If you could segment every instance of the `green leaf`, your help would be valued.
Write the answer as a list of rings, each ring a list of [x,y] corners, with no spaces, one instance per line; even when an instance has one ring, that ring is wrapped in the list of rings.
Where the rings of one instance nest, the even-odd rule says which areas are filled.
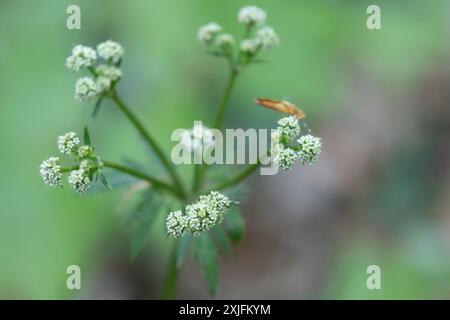
[[[236,207],[232,207],[226,215],[225,220],[225,224],[227,232],[230,238],[234,243],[238,243],[239,242],[243,239],[245,231],[245,222],[240,212],[239,211]]]
[[[102,183],[106,188],[111,189],[112,189],[111,185],[109,183],[106,177],[103,173],[99,173],[99,178]]]
[[[134,228],[132,228],[133,235],[131,245],[131,259],[134,260],[140,253],[144,247],[149,234],[154,223],[158,215],[162,210],[162,201],[155,200],[155,197],[149,197],[148,200],[141,204],[137,210],[138,212],[134,214],[138,216],[138,219],[134,221]]]
[[[215,238],[218,244],[221,248],[224,254],[226,255],[230,255],[232,250],[232,245],[227,235],[224,231],[221,226],[217,226],[213,229],[215,237]]]
[[[192,238],[191,235],[184,235],[179,241],[178,248],[177,246],[176,263],[176,267],[177,269],[181,269],[188,254]]]
[[[90,146],[91,144],[91,142],[88,128],[86,125],[84,128],[84,134],[83,136],[84,144]]]
[[[210,294],[214,297],[217,289],[218,269],[217,252],[214,244],[211,238],[208,233],[202,233],[198,238],[196,242],[196,256],[203,270],[208,286]]]
[[[172,249],[166,269],[166,273],[164,278],[162,291],[161,295],[161,299],[166,300],[172,300],[176,298],[176,292],[178,279],[179,275],[179,271],[176,266],[177,253],[179,249],[180,244],[179,239],[176,239],[174,245]]]
[[[94,107],[92,114],[92,119],[96,119],[95,118],[97,115],[100,109],[101,105],[102,102],[104,97],[102,96],[98,98]]]

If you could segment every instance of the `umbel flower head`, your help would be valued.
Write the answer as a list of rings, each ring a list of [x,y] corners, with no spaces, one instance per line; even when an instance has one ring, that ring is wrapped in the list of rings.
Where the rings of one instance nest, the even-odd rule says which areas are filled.
[[[80,145],[80,140],[75,132],[69,132],[63,135],[62,135],[57,138],[57,146],[60,152],[69,156],[70,158],[70,167],[62,167],[59,157],[52,157],[42,162],[39,173],[45,183],[51,186],[58,186],[62,185],[62,172],[69,172],[67,181],[72,188],[77,192],[81,194],[86,192],[94,178],[96,179],[102,174],[101,171],[103,169],[104,165],[98,156],[97,157],[92,146],[86,145]]]
[[[92,66],[95,61],[97,57],[95,50],[86,46],[78,45],[73,48],[72,53],[66,60],[66,66],[70,69],[77,72],[81,69],[80,68]]]
[[[97,47],[97,51],[99,56],[105,60],[107,61],[111,61],[115,64],[117,64],[122,58],[124,54],[124,50],[122,46],[118,43],[110,40],[100,43]]]
[[[272,27],[265,26],[258,30],[256,34],[256,37],[263,48],[268,49],[278,45],[279,41],[278,35],[275,32]]]
[[[216,191],[212,191],[207,195],[200,196],[197,202],[186,206],[184,214],[181,210],[170,212],[166,220],[166,224],[168,235],[171,237],[179,237],[189,233],[195,235],[199,235],[202,231],[207,231],[224,221],[224,215],[226,211],[233,203],[228,197]]]
[[[297,141],[300,147],[299,156],[302,161],[302,163],[306,163],[313,164],[317,161],[320,154],[322,145],[321,138],[317,137],[308,134],[299,138]]]
[[[166,227],[168,231],[169,236],[172,237],[179,237],[183,236],[186,232],[188,228],[188,221],[187,216],[183,214],[182,210],[178,210],[176,211],[170,212],[166,220]]]
[[[91,101],[97,98],[100,90],[98,84],[90,77],[83,77],[79,79],[78,79],[75,86],[75,99],[80,102],[84,102]]]
[[[244,66],[252,62],[253,58],[263,49],[268,49],[274,47],[279,43],[279,39],[273,28],[265,26],[266,14],[264,10],[254,6],[247,6],[240,9],[238,16],[238,21],[245,25],[245,37],[237,42],[240,44],[236,46],[235,37],[227,33],[222,33],[222,27],[218,24],[213,22],[201,27],[197,34],[198,40],[208,48],[208,52],[216,56],[226,57],[231,66],[236,70],[240,70]]]
[[[220,48],[225,51],[227,51],[231,49],[235,44],[235,42],[234,37],[230,34],[222,33],[224,34],[219,34],[216,38],[216,46]]]
[[[294,150],[288,147],[280,146],[280,148],[278,149],[274,159],[274,162],[279,165],[279,167],[283,170],[289,170],[293,168],[298,159],[298,153]]]
[[[240,46],[240,50],[244,53],[250,55],[254,55],[258,50],[260,46],[260,42],[258,38],[254,38],[250,39],[245,39],[241,41]]]
[[[62,173],[61,172],[61,167],[59,163],[59,158],[57,157],[51,157],[46,160],[43,161],[40,166],[40,175],[43,179],[44,183],[52,187],[60,186],[61,184]]]
[[[271,135],[271,146],[270,153],[273,162],[283,170],[291,170],[300,159],[303,164],[307,163],[312,164],[316,162],[321,152],[321,139],[310,134],[307,134],[294,141],[299,135],[301,130],[297,118],[293,116],[289,116],[281,119],[277,122],[278,126],[276,130]]]
[[[72,53],[66,60],[66,65],[70,70],[78,71],[82,68],[88,68],[93,77],[83,77],[77,80],[75,87],[75,99],[80,102],[87,102],[95,100],[96,98],[109,92],[115,83],[119,81],[122,76],[122,71],[118,66],[124,55],[124,49],[119,43],[110,40],[100,43],[97,47],[97,52],[93,49],[86,46],[78,45],[73,48]],[[107,64],[101,64],[95,67],[94,64],[98,56],[107,62]]]
[[[246,6],[242,8],[241,8],[238,15],[238,22],[246,25],[261,24],[265,23],[266,19],[266,12],[262,9],[258,7],[254,6]]]
[[[85,158],[90,156],[91,154],[92,156],[93,151],[92,147],[91,147],[87,145],[82,145],[84,146],[80,146],[77,151],[79,157],[81,158]]]
[[[203,26],[198,30],[197,37],[200,43],[207,45],[212,43],[217,34],[218,34],[222,31],[222,27],[218,24],[214,22],[212,22]]]
[[[79,145],[80,141],[76,133],[74,132],[69,132],[63,135],[62,135],[57,138],[57,144],[58,148],[61,153],[69,155],[75,152],[78,145]]]
[[[80,169],[71,171],[68,177],[68,182],[71,187],[78,193],[82,194],[86,192],[90,185],[91,181],[91,180],[88,174],[88,170],[85,169],[80,167]]]
[[[298,120],[295,116],[289,116],[287,117],[282,118],[277,122],[278,124],[278,130],[282,139],[285,139],[289,141],[296,137],[300,134],[300,128]]]

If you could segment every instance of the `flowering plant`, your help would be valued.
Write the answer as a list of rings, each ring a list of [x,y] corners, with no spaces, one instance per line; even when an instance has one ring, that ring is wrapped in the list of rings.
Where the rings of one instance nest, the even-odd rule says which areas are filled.
[[[159,211],[166,213],[165,225],[168,238],[173,238],[173,247],[161,296],[167,298],[175,296],[177,278],[191,247],[205,274],[211,295],[216,293],[218,247],[226,253],[230,250],[231,242],[237,242],[243,237],[243,218],[236,208],[238,202],[226,191],[237,186],[260,166],[261,162],[249,165],[242,172],[230,178],[223,178],[212,186],[207,173],[208,167],[202,164],[194,164],[192,185],[189,189],[177,172],[175,167],[143,124],[120,97],[117,86],[122,78],[121,64],[124,56],[124,49],[119,43],[109,40],[98,45],[96,49],[80,45],[75,46],[65,65],[76,73],[86,69],[91,75],[79,78],[75,85],[75,99],[80,102],[95,102],[93,116],[97,115],[104,99],[112,100],[152,149],[168,174],[167,178],[161,179],[144,172],[140,168],[119,164],[100,158],[93,145],[87,127],[85,127],[82,140],[75,132],[65,133],[57,138],[57,146],[64,159],[53,156],[43,161],[40,167],[40,175],[45,183],[52,187],[62,186],[63,174],[67,173],[67,183],[79,194],[86,193],[96,180],[111,188],[104,169],[111,169],[146,182],[142,199],[128,220],[134,223],[136,238],[133,247],[134,254],[142,249],[149,229]],[[221,130],[224,114],[236,79],[247,66],[257,61],[256,57],[262,52],[279,44],[279,38],[273,29],[266,25],[266,13],[260,8],[249,6],[239,10],[238,21],[245,26],[244,37],[238,42],[234,36],[224,32],[219,24],[212,22],[200,28],[197,37],[208,53],[226,59],[229,67],[229,78],[212,127]],[[316,162],[321,150],[321,139],[310,134],[302,135],[298,117],[288,116],[279,120],[277,129],[271,134],[271,146],[267,153],[282,170],[290,170],[298,161],[311,164]],[[181,141],[191,153],[196,153],[201,146],[210,146],[215,143],[210,129],[201,125],[196,125],[181,137]]]

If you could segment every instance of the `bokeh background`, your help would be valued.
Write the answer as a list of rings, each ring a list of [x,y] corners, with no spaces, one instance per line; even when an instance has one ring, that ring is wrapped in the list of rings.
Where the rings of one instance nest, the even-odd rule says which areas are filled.
[[[263,96],[286,99],[303,107],[308,115],[308,124],[324,141],[323,153],[317,166],[297,166],[293,171],[269,177],[254,176],[250,181],[248,199],[242,204],[248,232],[231,257],[221,257],[218,298],[351,299],[450,299],[450,0],[349,1],[345,0],[221,1],[189,0],[77,1],[0,1],[0,179],[0,298],[13,299],[158,298],[169,244],[158,226],[149,237],[144,252],[132,263],[130,259],[130,231],[122,227],[120,205],[124,190],[94,192],[80,198],[67,188],[56,190],[45,187],[38,175],[39,162],[56,152],[55,137],[69,130],[80,132],[87,123],[99,154],[115,161],[130,157],[143,164],[155,162],[131,126],[112,104],[105,104],[94,124],[89,120],[93,105],[76,103],[72,98],[76,76],[63,65],[73,45],[80,43],[92,46],[111,37],[127,48],[119,90],[167,152],[171,149],[170,134],[174,128],[190,128],[195,120],[211,121],[227,77],[225,62],[205,54],[195,38],[198,26],[217,20],[226,30],[240,35],[241,29],[236,20],[239,7],[253,3],[268,11],[268,21],[280,35],[281,45],[265,55],[270,62],[249,67],[239,79],[226,116],[226,127],[272,127],[279,115],[253,105],[253,98]],[[209,298],[199,266],[190,258],[181,279],[178,298]],[[82,269],[82,291],[66,290],[66,268],[73,263]],[[72,3],[82,7],[82,30],[66,29],[66,7]],[[382,11],[382,30],[369,31],[366,26],[368,4],[378,4]],[[382,269],[382,290],[366,289],[366,268],[374,263]],[[190,168],[181,169],[186,178]]]

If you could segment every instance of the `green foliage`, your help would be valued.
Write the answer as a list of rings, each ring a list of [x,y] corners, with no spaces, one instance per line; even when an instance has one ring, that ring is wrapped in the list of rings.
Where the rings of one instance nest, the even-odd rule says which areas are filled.
[[[151,190],[146,190],[138,197],[140,198],[137,203],[131,211],[126,217],[124,221],[124,225],[130,228],[132,238],[131,241],[131,258],[132,260],[136,259],[144,247],[150,233],[152,227],[159,214],[163,212],[165,208],[164,201],[160,194],[155,191],[150,189]]]
[[[217,226],[213,228],[213,233],[215,237],[216,242],[221,249],[224,254],[226,255],[230,255],[232,250],[232,245],[228,236],[224,231],[221,225]]]
[[[204,275],[208,285],[209,293],[214,297],[216,293],[217,288],[218,272],[218,263],[217,259],[218,255],[216,248],[213,241],[208,233],[203,233],[195,239],[195,256],[197,260],[201,266],[203,270]]]
[[[179,271],[181,269],[188,255],[190,247],[192,240],[192,235],[187,234],[179,240],[179,242],[176,255],[176,267]]]
[[[236,243],[240,242],[243,238],[245,233],[245,222],[241,214],[238,209],[239,208],[233,207],[232,209],[231,207],[225,219],[225,224],[228,235],[233,242]]]
[[[87,126],[84,127],[83,137],[83,141],[85,145],[91,146],[91,141],[89,131]]]

